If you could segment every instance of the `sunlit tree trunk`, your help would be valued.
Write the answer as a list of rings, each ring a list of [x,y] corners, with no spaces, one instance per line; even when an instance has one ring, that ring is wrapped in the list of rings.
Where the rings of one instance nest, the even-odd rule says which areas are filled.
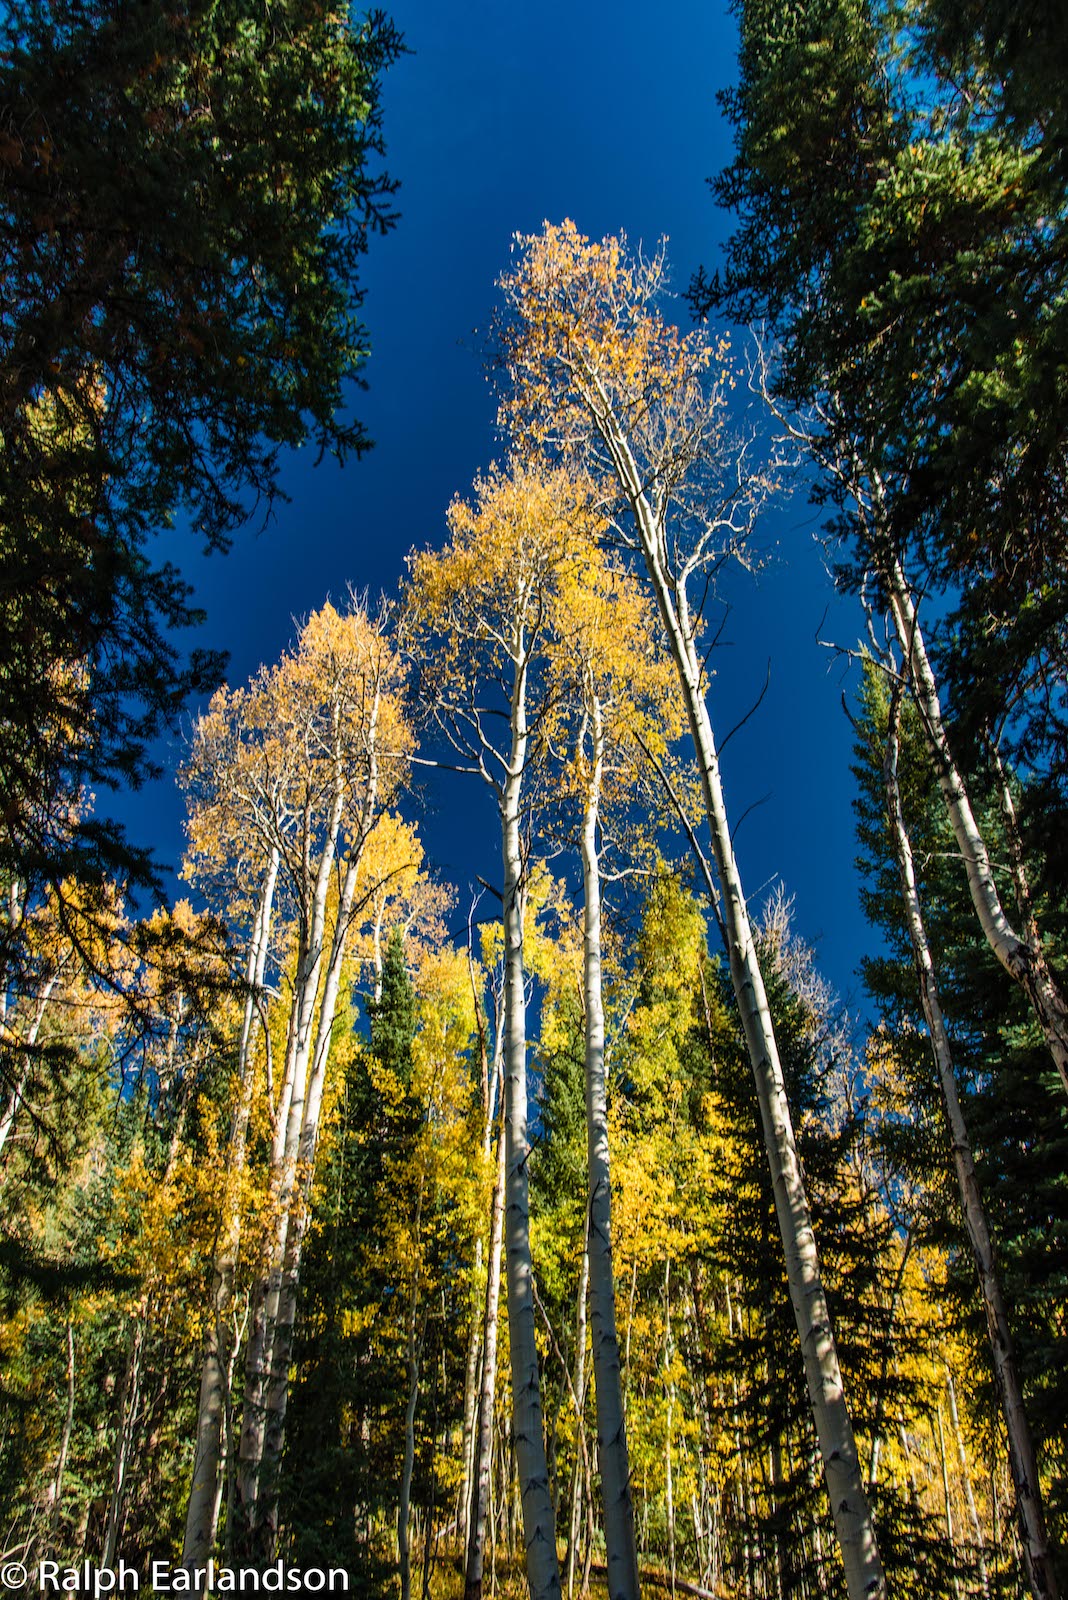
[[[807,1385],[833,1517],[851,1600],[884,1600],[886,1586],[841,1375],[775,1035],[727,819],[718,756],[703,688],[703,668],[688,607],[685,574],[671,573],[665,531],[650,502],[630,446],[605,395],[590,378],[593,409],[619,481],[633,513],[640,546],[679,679],[695,749],[720,887],[731,977],[755,1080],[791,1299],[802,1350]]]
[[[989,1596],[989,1581],[986,1560],[986,1554],[960,1422],[954,1381],[952,1371],[947,1362],[946,1367],[946,1378],[951,1420],[966,1503],[970,1519],[979,1572],[980,1584],[984,1597]]]
[[[575,1371],[573,1387],[577,1402],[576,1411],[576,1429],[583,1430],[585,1426],[587,1308],[590,1272],[589,1253],[589,1218],[587,1214],[576,1299],[575,1330]],[[593,1482],[587,1482],[583,1469],[584,1450],[578,1448],[572,1476],[566,1568],[564,1584],[568,1596],[572,1594],[584,1499],[588,1500],[593,1494]]]
[[[251,1553],[255,1548],[259,1515],[257,1506],[267,1418],[267,1391],[273,1360],[273,1344],[285,1257],[286,1240],[293,1197],[308,1064],[323,955],[328,892],[337,846],[344,795],[340,777],[336,784],[323,848],[313,874],[308,849],[313,823],[306,809],[302,850],[302,879],[307,898],[301,908],[301,936],[287,1042],[285,1073],[280,1087],[272,1149],[270,1195],[274,1220],[266,1270],[254,1286],[250,1332],[245,1367],[245,1386],[238,1471],[239,1551]]]
[[[0,1156],[4,1149],[22,1103],[32,1068],[35,1047],[44,1015],[60,974],[61,967],[56,967],[49,974],[40,991],[29,1028],[18,1046],[21,1063],[16,1081],[12,1087],[10,1099],[0,1118]]]
[[[232,1366],[234,1285],[241,1240],[241,1185],[245,1169],[247,1137],[254,1081],[251,1041],[256,1009],[262,998],[279,861],[277,848],[270,853],[251,938],[246,971],[247,988],[237,1059],[238,1098],[232,1122],[218,1242],[215,1255],[211,1305],[201,1374],[193,1476],[186,1516],[182,1563],[185,1568],[203,1567],[213,1550],[217,1523],[224,1426],[230,1405],[228,1374]]]
[[[469,1547],[477,1472],[480,1374],[484,1369],[479,1357],[484,1350],[486,1293],[478,1297],[473,1293],[465,1374],[463,1418],[463,1453],[464,1473],[461,1491],[459,1525],[465,1557]],[[475,985],[473,957],[469,945],[468,960],[478,1033],[484,1118],[483,1123],[482,1154],[484,1166],[488,1167],[491,1154],[503,1049],[503,1037],[499,1026],[495,1027],[492,1069],[490,1065],[486,1037],[487,1025],[480,998]],[[481,1230],[476,1238],[472,1280],[477,1287],[481,1285],[484,1251],[484,1240]],[[496,1182],[492,1192],[490,1230],[492,1236],[492,1215],[498,1193]]]
[[[521,1497],[530,1600],[560,1600],[561,1593],[553,1511],[545,1453],[540,1382],[536,1343],[529,1226],[528,1164],[530,1153],[527,1113],[526,1010],[523,929],[525,895],[520,813],[521,786],[528,745],[526,698],[527,663],[518,662],[510,710],[510,753],[501,796],[503,863],[503,914],[505,957],[505,1116],[506,1162],[505,1245],[515,1448]]]
[[[502,1127],[498,1142],[498,1158],[493,1192],[487,1262],[487,1277],[483,1325],[481,1382],[472,1455],[474,1467],[466,1553],[464,1600],[481,1600],[482,1591],[486,1527],[492,1480],[493,1413],[496,1386],[499,1300],[506,1164],[506,1143]]]
[[[268,1344],[270,1363],[260,1461],[259,1543],[265,1556],[272,1559],[277,1531],[277,1479],[283,1449],[289,1390],[289,1375],[296,1324],[301,1258],[311,1211],[310,1202],[326,1078],[343,965],[365,844],[370,832],[376,801],[373,768],[360,828],[352,842],[342,884],[316,1026],[315,1042],[303,1097],[295,1091],[289,1112],[292,1125],[299,1121],[279,1289]],[[286,1161],[291,1161],[291,1140],[287,1137]]]
[[[585,1054],[588,1164],[588,1250],[591,1324],[597,1419],[597,1449],[604,1508],[609,1600],[637,1600],[640,1591],[617,1333],[611,1233],[611,1199],[601,958],[601,893],[597,833],[605,748],[601,703],[590,687],[587,705],[592,755],[583,826]]]

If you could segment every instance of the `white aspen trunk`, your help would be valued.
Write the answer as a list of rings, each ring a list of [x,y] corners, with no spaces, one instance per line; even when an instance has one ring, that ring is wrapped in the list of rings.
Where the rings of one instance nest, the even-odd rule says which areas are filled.
[[[461,1438],[463,1471],[457,1508],[457,1529],[461,1548],[466,1554],[473,1511],[478,1401],[481,1363],[485,1297],[483,1279],[484,1241],[480,1231],[475,1243],[471,1274],[471,1312],[465,1363]]]
[[[518,660],[510,713],[510,754],[501,794],[505,968],[505,1007],[506,1263],[515,1448],[521,1497],[528,1582],[531,1600],[560,1600],[561,1594],[554,1519],[545,1454],[540,1383],[536,1343],[529,1224],[528,1164],[530,1152],[527,1118],[525,980],[523,941],[524,876],[520,826],[520,794],[528,740],[526,717],[526,661]]]
[[[676,1589],[676,1553],[672,1441],[675,1388],[672,1373],[672,1345],[670,1283],[670,1256],[665,1261],[664,1296],[664,1308],[665,1322],[663,1368],[667,1404],[666,1413],[665,1457],[665,1503],[667,1530],[670,1592],[674,1596]]]
[[[888,812],[894,837],[904,906],[922,1002],[949,1130],[952,1155],[964,1217],[976,1267],[997,1388],[1006,1425],[1010,1466],[1015,1491],[1019,1531],[1028,1583],[1037,1600],[1056,1600],[1058,1592],[1050,1553],[1036,1456],[1024,1402],[1009,1319],[954,1072],[952,1054],[917,888],[911,845],[904,819],[897,774],[898,741],[897,728],[898,704],[891,706],[884,774]]]
[[[407,1333],[406,1366],[408,1381],[408,1393],[405,1415],[403,1463],[397,1514],[397,1539],[401,1600],[410,1600],[411,1583],[410,1534],[411,1486],[414,1467],[414,1425],[419,1389],[419,1342],[417,1335],[420,1273],[417,1263],[413,1276],[410,1298]],[[419,1235],[422,1192],[417,1210],[416,1239]]]
[[[73,1326],[69,1320],[66,1325],[66,1342],[67,1352],[66,1375],[67,1381],[64,1420],[52,1489],[52,1502],[50,1520],[51,1532],[54,1540],[58,1531],[64,1478],[73,1426],[76,1393],[75,1386],[75,1348]]]
[[[966,871],[971,898],[988,944],[1006,971],[1023,988],[1043,1032],[1064,1087],[1068,1093],[1068,1003],[1050,972],[1035,928],[1030,942],[1020,938],[1007,918],[996,886],[986,844],[972,810],[966,782],[956,763],[943,720],[936,680],[928,658],[913,599],[901,565],[895,558],[886,573],[891,614],[911,689],[920,715],[953,831]]]
[[[32,1052],[37,1040],[47,1005],[60,975],[61,967],[57,967],[48,977],[39,995],[32,1022],[21,1045],[22,1065],[16,1083],[12,1086],[11,1098],[0,1119],[0,1155],[2,1153],[22,1103],[32,1066]]]
[[[129,1349],[123,1382],[114,1458],[112,1483],[100,1565],[105,1568],[113,1567],[123,1520],[127,1482],[140,1398],[141,1356],[143,1339],[148,1317],[148,1306],[143,1302],[132,1321]]]
[[[604,733],[600,703],[591,688],[589,696],[593,758],[582,835],[584,886],[584,982],[586,1027],[585,1050],[588,1163],[588,1247],[590,1307],[597,1421],[597,1449],[604,1509],[608,1593],[611,1600],[638,1600],[640,1589],[620,1367],[611,1236],[611,1186],[608,1132],[601,952],[601,902],[597,829],[604,756]]]
[[[270,1197],[274,1220],[266,1273],[255,1286],[246,1366],[238,1480],[242,1548],[252,1554],[257,1544],[260,1519],[257,1505],[266,1431],[267,1391],[273,1364],[273,1349],[294,1186],[313,1024],[321,974],[327,901],[333,864],[337,851],[345,790],[339,772],[324,841],[309,900],[302,907],[304,926],[290,1018],[285,1077],[280,1092],[272,1151]],[[310,837],[311,817],[306,811],[304,822],[306,839]],[[308,874],[307,841],[304,850]]]
[[[247,992],[239,1041],[237,1065],[238,1095],[230,1133],[228,1162],[213,1271],[212,1310],[206,1333],[198,1406],[195,1455],[182,1552],[182,1564],[187,1570],[205,1566],[214,1546],[222,1481],[221,1466],[226,1417],[230,1406],[229,1377],[234,1358],[232,1308],[241,1237],[240,1191],[245,1167],[248,1124],[251,1110],[254,1075],[252,1065],[251,1038],[257,999],[263,989],[280,855],[276,848],[270,855],[254,923],[246,970]]]
[[[506,1170],[506,1140],[502,1129],[499,1137],[497,1168],[493,1194],[488,1252],[486,1293],[482,1343],[483,1351],[482,1372],[473,1455],[474,1473],[466,1555],[464,1600],[481,1600],[487,1513],[491,1512],[493,1420],[496,1382],[502,1237]]]
[[[937,1448],[940,1464],[943,1492],[943,1501],[948,1545],[952,1564],[952,1585],[954,1596],[959,1600],[960,1588],[957,1572],[957,1556],[954,1525],[953,1521],[941,1405],[939,1405],[936,1412],[937,1430]]]
[[[576,1428],[581,1431],[584,1427],[586,1384],[586,1351],[587,1305],[590,1269],[589,1258],[589,1215],[587,1211],[576,1303],[576,1334],[575,1345],[576,1357],[574,1390],[577,1401]],[[572,1482],[565,1585],[568,1596],[572,1593],[584,1494],[592,1496],[593,1484],[585,1482],[582,1470],[582,1463],[585,1452],[577,1447]]]
[[[709,1478],[709,1465],[715,1457],[714,1429],[709,1409],[710,1390],[718,1397],[719,1385],[711,1382],[709,1361],[702,1336],[704,1320],[703,1298],[700,1291],[697,1263],[691,1262],[689,1274],[690,1301],[686,1316],[691,1335],[691,1368],[693,1376],[693,1397],[699,1425],[699,1447],[697,1452],[698,1494],[701,1534],[695,1515],[695,1530],[701,1565],[701,1582],[703,1586],[714,1587],[717,1573],[717,1538],[719,1486],[714,1491]],[[700,1549],[704,1538],[704,1554]]]
[[[309,1219],[309,1206],[331,1040],[347,938],[360,863],[360,852],[348,861],[318,1015],[314,1047],[302,1086],[299,1072],[290,1109],[290,1126],[285,1155],[289,1175],[280,1197],[288,1199],[288,1212],[276,1235],[276,1248],[281,1245],[283,1254],[276,1299],[267,1309],[271,1318],[267,1352],[269,1357],[261,1461],[276,1467],[281,1457],[288,1392],[288,1376],[295,1327],[301,1257]]]
[[[594,407],[601,434],[635,518],[640,546],[679,678],[697,758],[721,894],[731,977],[755,1080],[790,1293],[803,1356],[807,1387],[850,1600],[886,1600],[886,1583],[842,1381],[777,1045],[729,828],[714,737],[702,686],[702,669],[688,612],[685,582],[669,575],[665,534],[651,506],[630,447],[602,390]]]
[[[906,1233],[901,1256],[891,1293],[890,1305],[878,1397],[872,1427],[872,1444],[868,1478],[870,1491],[874,1491],[877,1485],[882,1453],[884,1421],[884,1396],[888,1369],[891,1356],[898,1310],[901,1304],[902,1290],[907,1265],[912,1248],[914,1235],[911,1225]]]
[[[477,1436],[480,1378],[480,1363],[485,1327],[484,1309],[487,1295],[483,1292],[482,1305],[473,1297],[465,1377],[463,1420],[463,1450],[464,1470],[459,1521],[463,1548],[467,1553],[472,1522],[478,1450]],[[496,1087],[501,1073],[503,1040],[499,1027],[495,1032],[492,1074],[486,1046],[486,1024],[479,997],[475,991],[473,963],[469,946],[468,956],[479,1041],[484,1115],[482,1153],[484,1166],[488,1166],[491,1153],[496,1102]],[[476,1286],[481,1282],[484,1242],[481,1231],[475,1241],[475,1252],[472,1277]],[[493,1208],[497,1203],[496,1183],[492,1192],[490,1227],[491,1237]]]
[[[377,729],[378,699],[376,694],[369,722],[368,737],[370,748],[368,778],[358,826],[354,827],[339,900],[308,1071],[308,1051],[304,1051],[304,1068],[298,1067],[290,1109],[281,1200],[288,1207],[276,1237],[283,1251],[276,1300],[268,1303],[267,1382],[264,1423],[260,1445],[258,1526],[257,1542],[267,1560],[273,1559],[277,1530],[277,1480],[283,1451],[291,1359],[295,1332],[302,1251],[310,1216],[310,1200],[330,1049],[346,948],[364,850],[373,826],[378,797],[378,769],[374,746]]]
[[[914,1509],[917,1513],[921,1513],[921,1505],[919,1488],[914,1470],[912,1452],[907,1432],[904,1425],[903,1417],[899,1414],[897,1426],[898,1437],[901,1446],[909,1484],[910,1498]]]
[[[750,1455],[747,1438],[743,1438],[741,1423],[741,1400],[737,1377],[731,1376],[731,1409],[738,1474],[737,1508],[743,1537],[743,1565],[746,1597],[751,1597],[755,1591],[756,1550],[754,1540],[755,1515],[751,1490]],[[733,1338],[735,1331],[735,1319],[729,1278],[725,1278],[724,1285],[729,1334]],[[742,1331],[741,1307],[738,1311],[738,1333]]]
[[[951,1369],[947,1361],[946,1366],[947,1389],[951,1419],[967,1509],[971,1523],[981,1587],[984,1597],[989,1597],[989,1581],[986,1562],[986,1552],[971,1480],[960,1422],[954,1381]]]

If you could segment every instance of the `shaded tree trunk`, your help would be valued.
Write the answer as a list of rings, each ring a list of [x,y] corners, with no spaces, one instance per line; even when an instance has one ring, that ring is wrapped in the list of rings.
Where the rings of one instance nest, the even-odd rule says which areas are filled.
[[[64,1478],[73,1426],[75,1403],[75,1348],[73,1326],[69,1320],[66,1325],[66,1344],[67,1352],[66,1375],[66,1403],[63,1426],[52,1490],[52,1503],[50,1519],[50,1527],[54,1539],[58,1531]]]
[[[1031,918],[1026,940],[1011,926],[998,891],[985,841],[973,812],[966,782],[956,762],[944,724],[936,680],[929,661],[912,594],[899,561],[893,559],[886,572],[891,614],[910,684],[966,874],[973,904],[988,944],[1006,971],[1023,989],[1041,1027],[1066,1092],[1068,1088],[1068,1003],[1050,972],[1036,925]]]
[[[936,976],[919,898],[910,840],[905,823],[898,781],[898,721],[901,697],[895,696],[891,705],[884,773],[888,813],[895,845],[904,906],[921,998],[950,1134],[952,1156],[966,1227],[976,1267],[996,1382],[1007,1432],[1010,1465],[1016,1497],[1019,1531],[1027,1580],[1037,1600],[1055,1600],[1058,1593],[1049,1546],[1036,1456],[1024,1402],[1009,1319],[955,1076],[949,1037],[941,1007]]]

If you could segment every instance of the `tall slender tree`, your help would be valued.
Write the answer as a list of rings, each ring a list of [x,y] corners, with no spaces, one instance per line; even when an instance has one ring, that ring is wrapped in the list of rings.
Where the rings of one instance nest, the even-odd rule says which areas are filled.
[[[424,551],[413,556],[407,602],[412,626],[424,649],[423,701],[463,760],[491,786],[499,811],[502,835],[505,984],[504,1057],[506,1156],[505,1239],[515,1440],[522,1501],[528,1577],[532,1600],[548,1600],[561,1594],[554,1523],[545,1455],[529,1232],[528,1127],[524,915],[527,892],[531,780],[548,737],[555,709],[544,666],[545,640],[553,625],[557,580],[594,518],[588,487],[563,468],[554,473],[515,463],[508,473],[496,470],[476,484],[474,504],[455,501],[450,511],[451,544],[442,555]],[[498,715],[508,731],[502,740],[493,728]]]
[[[520,262],[502,281],[507,310],[499,325],[501,356],[510,381],[501,406],[505,418],[569,454],[578,449],[586,470],[600,474],[613,506],[617,531],[635,549],[646,574],[676,670],[697,759],[720,888],[730,968],[758,1093],[790,1289],[830,1500],[851,1598],[883,1596],[885,1583],[844,1391],[775,1036],[730,832],[718,755],[706,698],[707,678],[701,638],[702,604],[690,595],[733,552],[743,551],[753,519],[773,484],[771,472],[750,471],[745,452],[732,446],[727,429],[723,353],[700,333],[681,337],[664,323],[653,303],[664,279],[663,254],[646,264],[629,261],[620,238],[592,244],[569,223],[520,241]]]

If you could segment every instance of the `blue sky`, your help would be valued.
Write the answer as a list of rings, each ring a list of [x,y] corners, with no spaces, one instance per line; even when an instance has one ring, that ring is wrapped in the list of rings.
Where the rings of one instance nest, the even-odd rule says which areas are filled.
[[[402,0],[392,10],[411,52],[392,69],[383,88],[389,170],[400,180],[398,228],[373,244],[362,277],[372,353],[355,407],[377,442],[372,453],[343,471],[299,452],[286,463],[283,482],[292,500],[262,534],[239,533],[231,555],[202,560],[191,549],[180,558],[210,616],[199,642],[230,650],[230,682],[242,682],[263,662],[273,661],[294,636],[294,621],[348,588],[394,591],[409,548],[443,539],[445,506],[498,453],[493,402],[478,352],[512,236],[570,216],[588,236],[625,231],[633,245],[667,236],[673,281],[681,292],[698,264],[714,265],[728,227],[704,183],[730,156],[730,131],[714,98],[735,72],[735,28],[725,5],[666,0],[655,13],[633,3],[447,4]],[[772,559],[755,579],[739,570],[725,584],[732,611],[715,667],[711,709],[721,739],[755,699],[771,661],[771,685],[760,711],[731,743],[724,762],[728,804],[734,819],[755,804],[736,836],[743,881],[753,903],[779,877],[796,899],[798,931],[817,942],[821,965],[841,993],[859,995],[855,970],[868,938],[857,905],[848,763],[851,732],[841,708],[841,672],[815,638],[825,611],[824,636],[851,643],[859,629],[852,606],[835,598],[823,570],[814,516],[802,495],[769,511],[759,541]],[[456,821],[471,815],[473,797],[455,777],[428,785],[425,830],[429,856],[463,890],[477,872],[492,878],[496,858],[491,818],[473,846]],[[153,843],[162,862],[175,863],[182,850],[181,800],[169,777],[121,808],[139,841]],[[165,759],[180,758],[179,741],[171,741]]]

